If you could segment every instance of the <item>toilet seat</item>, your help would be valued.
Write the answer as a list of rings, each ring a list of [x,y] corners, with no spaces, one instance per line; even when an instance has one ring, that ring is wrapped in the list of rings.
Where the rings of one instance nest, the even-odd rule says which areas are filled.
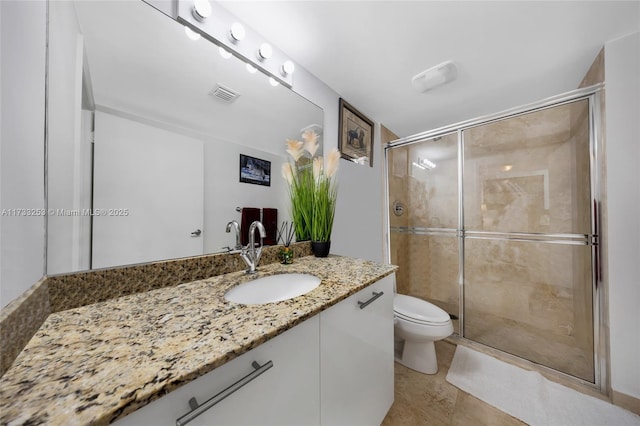
[[[394,315],[403,320],[417,324],[430,325],[446,325],[450,320],[450,315],[442,309],[426,301],[415,297],[398,294],[394,294]]]
[[[447,326],[449,322],[448,321],[442,322],[434,322],[430,321],[418,320],[413,318],[400,315],[396,313],[394,313],[395,318],[399,320],[405,321],[414,324],[424,326],[438,327],[439,326]]]

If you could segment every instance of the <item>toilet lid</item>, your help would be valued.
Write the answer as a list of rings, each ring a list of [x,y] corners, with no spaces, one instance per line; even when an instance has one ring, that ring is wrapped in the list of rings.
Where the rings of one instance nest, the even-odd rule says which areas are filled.
[[[428,302],[418,298],[410,296],[398,294],[394,294],[394,312],[400,316],[410,319],[432,323],[442,323],[450,320],[450,315],[442,309]]]

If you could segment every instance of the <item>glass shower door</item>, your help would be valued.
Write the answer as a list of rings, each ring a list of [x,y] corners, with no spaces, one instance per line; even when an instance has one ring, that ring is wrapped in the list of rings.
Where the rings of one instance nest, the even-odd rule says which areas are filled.
[[[470,128],[463,131],[464,274],[464,337],[594,383],[594,363],[592,252],[590,245],[591,223],[590,133],[588,100],[583,99]]]
[[[458,140],[456,133],[422,141],[388,150],[388,178],[390,230],[390,262],[400,267],[396,274],[397,292],[427,300],[443,309],[455,317],[459,316],[459,240],[456,232],[459,225],[458,166]],[[453,321],[455,332],[459,332],[457,321]]]

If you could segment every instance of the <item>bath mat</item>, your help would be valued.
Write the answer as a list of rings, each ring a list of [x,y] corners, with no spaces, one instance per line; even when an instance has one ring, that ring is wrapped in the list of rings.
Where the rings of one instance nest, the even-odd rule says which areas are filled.
[[[640,425],[640,416],[596,398],[581,393],[546,379],[539,373],[522,369],[469,348],[458,345],[446,378],[448,382],[481,400],[533,426],[562,426],[585,425],[593,426],[606,425]]]

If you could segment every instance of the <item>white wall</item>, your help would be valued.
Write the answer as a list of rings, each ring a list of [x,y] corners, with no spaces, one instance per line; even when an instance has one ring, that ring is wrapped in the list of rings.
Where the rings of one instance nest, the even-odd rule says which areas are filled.
[[[49,24],[51,29],[49,38],[48,97],[49,104],[57,106],[48,110],[48,168],[47,173],[48,209],[59,209],[80,210],[90,207],[90,170],[83,170],[81,166],[90,162],[90,138],[82,138],[81,127],[82,79],[83,67],[84,42],[78,23],[74,6],[69,2],[51,2],[49,9]],[[86,248],[90,241],[88,216],[73,216],[50,215],[48,219],[47,250],[47,274],[61,273],[88,269],[89,261]]]
[[[383,200],[382,179],[382,167],[383,155],[381,148],[379,126],[375,126],[374,137],[373,167],[365,166],[350,162],[345,160],[341,161],[339,197],[336,210],[336,218],[333,233],[332,252],[345,255],[381,262],[383,261],[383,225],[382,206]]]
[[[289,200],[284,178],[281,177],[281,166],[285,160],[284,155],[278,156],[238,144],[234,144],[223,141],[207,140],[204,146],[205,180],[204,253],[219,252],[223,246],[233,247],[235,243],[235,232],[226,233],[226,225],[229,221],[236,220],[241,225],[241,213],[236,211],[236,207],[278,208],[278,225],[284,221],[290,221],[289,210]],[[271,186],[264,186],[239,182],[239,154],[251,156],[264,160],[271,161]]]
[[[383,154],[381,148],[379,126],[376,125],[374,139],[374,168],[357,164],[344,160],[340,160],[340,168],[338,174],[339,190],[332,238],[331,253],[356,257],[376,261],[383,261],[382,206],[382,160]],[[297,67],[294,76],[293,90],[322,108],[324,112],[324,126],[323,141],[325,154],[330,149],[338,146],[339,94],[304,69]],[[376,118],[368,114],[366,105],[353,105],[375,122]]]
[[[236,207],[278,208],[278,223],[290,220],[288,196],[284,180],[281,176],[281,165],[285,162],[284,147],[280,156],[255,149],[243,144],[216,138],[166,123],[103,107],[97,105],[98,114],[102,112],[121,117],[173,136],[176,141],[198,140],[203,143],[204,151],[203,159],[204,165],[204,203],[203,254],[218,252],[225,246],[231,247],[235,246],[235,233],[226,233],[226,224],[233,219],[241,224],[241,213],[236,211]],[[271,186],[263,186],[239,182],[239,154],[251,156],[271,162]],[[96,141],[100,136],[100,131],[96,128]]]
[[[606,122],[606,142],[608,218],[608,249],[611,385],[614,390],[640,399],[640,295],[640,172],[640,32],[630,36],[609,42],[605,46]]]
[[[46,3],[41,1],[0,1],[1,78],[0,89],[1,94],[0,157],[0,209],[44,209],[44,123],[46,16]],[[45,216],[13,216],[1,215],[0,220],[0,306],[4,306],[24,292],[44,275]]]

